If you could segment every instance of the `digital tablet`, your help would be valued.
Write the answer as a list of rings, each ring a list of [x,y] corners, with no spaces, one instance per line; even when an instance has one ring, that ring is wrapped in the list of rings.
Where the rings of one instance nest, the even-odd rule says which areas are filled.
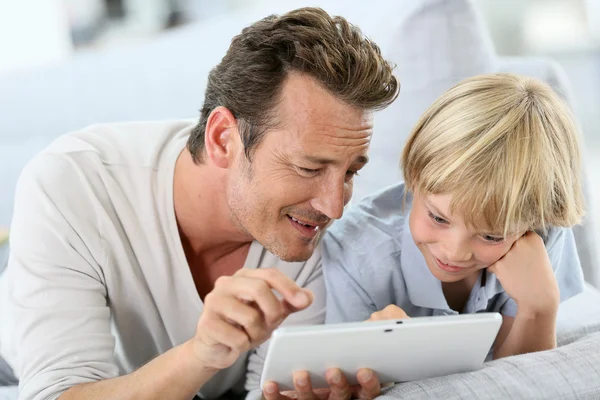
[[[500,313],[479,313],[458,315],[426,317],[397,320],[289,327],[276,329],[271,337],[261,377],[261,389],[267,381],[277,382],[281,391],[294,390],[292,376],[294,371],[305,370],[309,372],[313,388],[328,387],[325,377],[325,370],[334,367],[340,368],[351,385],[357,383],[356,374],[360,368],[369,368],[373,370],[382,384],[409,381],[475,370],[481,367],[498,333],[502,320]]]

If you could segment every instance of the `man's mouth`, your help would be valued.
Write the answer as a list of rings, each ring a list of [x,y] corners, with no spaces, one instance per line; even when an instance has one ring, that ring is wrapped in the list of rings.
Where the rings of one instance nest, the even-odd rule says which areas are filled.
[[[315,237],[321,228],[320,229],[320,224],[309,221],[304,220],[288,215],[287,216],[293,226],[301,232],[305,236],[311,237]]]

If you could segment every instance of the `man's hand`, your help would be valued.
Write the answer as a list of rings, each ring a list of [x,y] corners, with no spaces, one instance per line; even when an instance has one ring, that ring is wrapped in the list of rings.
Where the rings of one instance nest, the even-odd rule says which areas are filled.
[[[276,383],[268,381],[263,389],[263,396],[265,400],[287,400],[291,399],[308,400],[348,400],[353,398],[370,400],[378,396],[381,392],[381,385],[377,378],[370,369],[362,369],[357,372],[357,379],[360,385],[350,386],[341,370],[333,368],[326,371],[326,380],[330,387],[322,389],[313,389],[310,380],[309,374],[305,371],[295,372],[293,376],[295,392],[280,392]]]
[[[545,246],[541,237],[534,232],[530,231],[514,242],[510,250],[498,261],[487,269],[496,275],[508,295],[515,300],[519,308],[519,312],[534,315],[556,314],[560,300],[559,290]]]
[[[382,310],[377,312],[372,313],[370,317],[367,321],[373,321],[390,320],[403,319],[410,318],[401,308],[395,305],[391,304],[386,307]]]
[[[197,331],[192,343],[201,366],[205,369],[219,370],[231,366],[241,354],[260,345],[270,337],[273,330],[277,328],[290,313],[307,308],[313,301],[312,293],[299,287],[295,282],[276,269],[241,269],[232,276],[223,276],[216,281],[214,289],[205,297],[204,308],[197,326]],[[276,291],[283,297],[279,299],[272,291]]]

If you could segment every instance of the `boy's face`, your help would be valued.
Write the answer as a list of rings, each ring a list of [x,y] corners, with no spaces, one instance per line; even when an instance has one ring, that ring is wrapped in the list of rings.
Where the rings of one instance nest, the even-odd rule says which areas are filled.
[[[510,249],[513,243],[519,238],[520,234],[514,234],[504,238],[501,233],[493,233],[480,230],[466,224],[462,215],[450,213],[450,206],[452,198],[450,194],[422,196],[416,191],[413,198],[413,205],[411,210],[409,222],[413,239],[423,255],[432,274],[442,282],[456,282],[476,274],[479,270],[489,267],[505,255]]]

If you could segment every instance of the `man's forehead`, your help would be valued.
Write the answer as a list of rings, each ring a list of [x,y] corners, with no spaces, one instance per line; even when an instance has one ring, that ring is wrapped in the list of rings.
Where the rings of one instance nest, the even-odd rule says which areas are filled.
[[[283,124],[299,124],[303,125],[310,124],[323,127],[333,126],[350,131],[373,129],[373,112],[347,103],[335,96],[314,79],[306,75],[295,73],[291,73],[285,81],[278,106],[278,112]]]

